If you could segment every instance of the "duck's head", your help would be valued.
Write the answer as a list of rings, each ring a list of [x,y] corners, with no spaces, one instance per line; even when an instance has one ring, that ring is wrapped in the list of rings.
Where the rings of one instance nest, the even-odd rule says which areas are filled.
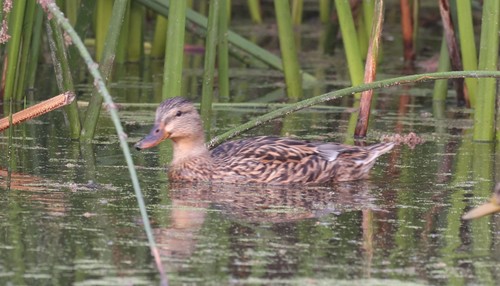
[[[204,141],[204,133],[203,128],[199,114],[191,102],[181,97],[175,97],[163,101],[156,110],[156,116],[154,125],[150,133],[141,140],[135,144],[135,148],[138,150],[154,147],[164,140],[170,138],[173,142],[188,141]]]

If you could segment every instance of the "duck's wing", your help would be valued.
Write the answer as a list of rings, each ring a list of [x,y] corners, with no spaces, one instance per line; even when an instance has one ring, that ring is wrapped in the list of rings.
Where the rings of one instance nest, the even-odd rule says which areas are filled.
[[[212,151],[212,156],[218,173],[233,176],[246,182],[287,184],[292,183],[322,183],[335,180],[338,173],[345,173],[350,175],[361,176],[348,170],[342,170],[342,168],[350,168],[363,169],[358,166],[368,162],[372,165],[375,158],[382,154],[383,148],[374,149],[330,143],[311,142],[287,138],[271,137],[264,136],[228,142],[221,145]],[[345,175],[340,179],[345,180]],[[350,179],[358,179],[354,177]]]

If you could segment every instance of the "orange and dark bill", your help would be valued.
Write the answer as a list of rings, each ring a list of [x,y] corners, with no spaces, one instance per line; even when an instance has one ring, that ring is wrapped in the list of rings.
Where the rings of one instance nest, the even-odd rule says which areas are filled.
[[[161,124],[155,124],[149,134],[147,135],[141,140],[134,145],[134,147],[138,150],[146,149],[149,148],[153,147],[157,145],[162,141],[170,137],[170,133],[166,132]]]

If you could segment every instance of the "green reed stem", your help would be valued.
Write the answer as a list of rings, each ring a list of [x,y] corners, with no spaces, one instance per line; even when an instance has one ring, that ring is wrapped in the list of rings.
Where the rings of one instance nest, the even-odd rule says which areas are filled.
[[[46,5],[50,12],[57,20],[60,25],[68,34],[71,37],[73,44],[77,46],[90,72],[94,78],[94,83],[107,104],[113,123],[115,126],[123,153],[126,160],[133,186],[140,210],[145,230],[152,253],[155,259],[156,265],[161,276],[162,285],[168,285],[168,282],[153,235],[139,183],[130,152],[128,144],[126,140],[126,135],[123,130],[115,105],[106,87],[105,82],[99,71],[96,67],[98,66],[93,60],[85,46],[80,38],[56,5],[53,2]]]
[[[11,37],[7,44],[7,67],[3,76],[5,77],[4,100],[8,100],[22,97],[20,95],[16,95],[18,91],[15,90],[16,82],[18,79],[18,63],[20,52],[22,37],[22,32],[26,3],[26,1],[13,1],[13,6],[9,16],[8,26]]]
[[[228,16],[221,12],[219,17],[218,34],[218,44],[217,42],[218,50],[218,79],[219,97],[221,101],[229,101],[230,92],[229,87],[229,55],[227,34],[229,22]],[[229,0],[220,0],[219,6],[221,11],[225,11],[226,7],[229,3]]]
[[[171,1],[168,16],[169,23],[167,31],[167,39],[166,46],[163,82],[162,95],[164,99],[181,95],[182,81],[183,59],[185,28],[187,1]]]
[[[351,81],[354,86],[358,85],[362,83],[364,74],[363,67],[362,59],[358,42],[356,34],[357,35],[351,11],[350,5],[348,0],[336,0],[335,3],[341,29],[343,42],[348,64]]]
[[[376,77],[377,65],[383,25],[384,15],[384,0],[375,0],[376,3],[374,7],[373,18],[373,23],[369,43],[365,66],[364,83],[373,82]],[[373,90],[368,90],[361,93],[360,107],[354,134],[357,137],[365,137],[367,133],[373,94]]]
[[[74,0],[68,0],[70,1],[65,1],[65,13],[71,25],[75,27],[78,16],[79,10],[78,11],[78,6],[80,1]]]
[[[155,28],[152,45],[151,52],[151,56],[154,58],[163,58],[165,54],[167,30],[168,28],[168,22],[166,18],[160,15],[157,15]]]
[[[500,1],[494,0],[484,0],[481,33],[480,51],[479,62],[479,69],[484,70],[496,70],[497,66],[499,42],[498,35],[499,29],[498,25],[500,13]],[[485,78],[478,80],[477,94],[481,96],[476,102],[474,114],[474,130],[473,139],[477,141],[489,141],[493,140],[495,132],[495,107],[496,85],[496,80]]]
[[[329,0],[319,0],[319,9],[320,19],[323,24],[325,24],[329,22],[331,9],[331,1]]]
[[[277,70],[283,71],[283,64],[280,58],[237,34],[229,30],[228,35],[229,47],[231,54],[243,57],[248,56],[248,55],[256,59]],[[206,29],[208,22],[206,17],[188,8],[185,14],[190,24],[186,27],[201,37],[206,37]],[[162,15],[166,17],[169,13],[168,3],[158,0],[134,0]],[[301,71],[304,85],[309,85],[317,82],[316,78],[310,74]]]
[[[54,18],[51,18],[47,23],[47,29],[49,37],[49,41],[51,50],[52,61],[59,64],[54,64],[54,68],[59,91],[62,93],[69,91],[74,92],[74,87],[71,72],[69,68],[69,63],[67,57],[65,42],[59,26]],[[78,108],[76,99],[72,103],[64,107],[66,113],[70,124],[70,139],[77,139],[80,137],[81,125]]]
[[[25,8],[24,23],[23,22],[24,27],[22,35],[22,46],[20,54],[18,69],[18,79],[16,82],[15,92],[15,96],[17,100],[21,100],[25,96],[26,92],[26,87],[27,71],[29,60],[29,55],[30,47],[32,36],[35,18],[35,13],[37,5],[35,1],[28,1]]]
[[[477,54],[475,42],[472,12],[471,4],[471,0],[461,0],[459,4],[455,5],[457,10],[458,22],[458,26],[460,37],[460,44],[463,67],[464,70],[477,70]],[[477,87],[477,80],[472,78],[465,79],[471,107],[475,106]]]
[[[438,72],[442,72],[449,71],[451,66],[450,61],[449,55],[449,51],[447,45],[446,37],[443,35],[440,52],[438,68]],[[448,86],[448,80],[436,80],[434,84],[433,97],[433,101],[445,101],[447,96]]]
[[[128,58],[129,42],[129,38],[131,22],[131,15],[130,17],[131,9],[131,5],[130,0],[124,16],[124,21],[123,21],[118,42],[118,44],[116,48],[116,56],[115,60],[116,64],[123,64],[127,62]]]
[[[100,62],[102,58],[109,25],[109,24],[112,19],[113,18],[109,16],[112,14],[113,6],[113,0],[97,0],[96,15],[95,40],[95,56],[96,60]]]
[[[86,0],[84,1],[80,1],[80,7],[78,11],[78,17],[75,24],[74,28],[80,37],[81,38],[85,39],[88,32],[89,32],[91,23],[93,21],[89,21],[90,18],[92,20],[96,5],[96,0]],[[70,69],[73,73],[73,77],[76,78],[77,72],[80,71],[81,62],[81,58],[78,50],[74,45],[69,45],[68,49],[70,64]]]
[[[277,19],[281,54],[282,54],[287,94],[288,99],[292,101],[296,101],[302,98],[302,82],[300,74],[300,67],[298,61],[293,30],[291,15],[288,1],[274,1],[276,17]]]
[[[213,95],[213,83],[214,79],[216,54],[217,50],[219,17],[220,4],[220,0],[210,0],[209,5],[208,30],[205,46],[204,68],[202,88],[201,115],[203,119],[207,120],[210,118]],[[209,124],[206,120],[205,125]]]
[[[454,71],[450,72],[425,73],[382,80],[356,86],[345,88],[307,99],[273,111],[261,116],[257,117],[252,120],[214,138],[208,144],[211,148],[218,145],[224,141],[234,137],[246,131],[275,119],[308,107],[317,104],[333,100],[344,96],[351,95],[371,89],[378,89],[401,85],[412,84],[422,82],[432,81],[441,79],[464,78],[468,77],[477,78],[500,78],[500,71]]]
[[[145,10],[143,6],[139,4],[134,1],[132,1],[130,6],[130,10],[128,32],[127,57],[128,61],[133,62],[137,62],[143,57],[144,53],[143,25]]]
[[[247,2],[251,17],[252,21],[259,24],[262,23],[261,9],[260,4],[260,0],[248,0]]]
[[[42,36],[42,26],[44,14],[40,6],[37,5],[35,13],[34,29],[33,30],[31,43],[29,47],[30,49],[29,56],[30,58],[28,62],[27,75],[27,89],[33,89],[34,87],[37,73],[38,61],[40,53],[41,40]]]
[[[112,11],[110,24],[103,52],[99,66],[99,70],[106,80],[107,81],[109,79],[113,66],[115,56],[115,52],[118,41],[124,18],[125,13],[129,4],[129,0],[115,0]],[[81,137],[82,141],[91,141],[94,137],[103,101],[103,97],[96,95],[101,91],[96,87],[93,91],[88,108],[87,109],[81,133]]]
[[[303,13],[303,7],[304,5],[303,0],[292,0],[292,19],[293,25],[298,26],[302,23]]]

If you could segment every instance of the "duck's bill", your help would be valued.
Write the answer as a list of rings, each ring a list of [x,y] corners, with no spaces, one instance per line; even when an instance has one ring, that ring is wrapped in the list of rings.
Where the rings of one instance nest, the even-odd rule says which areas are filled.
[[[155,125],[149,134],[147,135],[141,140],[134,145],[134,147],[138,150],[146,149],[149,148],[153,147],[157,145],[164,140],[168,138],[169,138],[170,134],[169,133],[164,131],[164,129],[159,126]]]
[[[490,214],[498,212],[500,212],[500,205],[492,203],[493,202],[488,202],[473,209],[465,214],[462,218],[465,220],[473,219],[481,217]]]

